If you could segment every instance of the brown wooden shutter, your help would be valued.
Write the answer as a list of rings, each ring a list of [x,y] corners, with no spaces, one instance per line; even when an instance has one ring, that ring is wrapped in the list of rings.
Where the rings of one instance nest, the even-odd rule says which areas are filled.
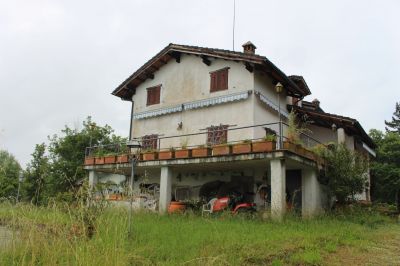
[[[161,85],[153,87],[150,88],[147,88],[147,105],[159,104],[160,102],[160,95]]]
[[[219,89],[222,90],[227,90],[228,88],[228,69],[225,69],[221,71],[220,76],[221,81],[221,85]]]
[[[216,91],[218,86],[217,85],[217,72],[214,72],[210,74],[210,92],[212,92]]]
[[[210,92],[213,92],[223,90],[227,90],[228,88],[228,68],[223,68],[225,69],[218,70],[214,72],[210,73]]]
[[[161,86],[157,86],[159,87],[155,87],[154,90],[155,91],[154,94],[154,100],[153,104],[159,104],[160,102],[160,92]]]

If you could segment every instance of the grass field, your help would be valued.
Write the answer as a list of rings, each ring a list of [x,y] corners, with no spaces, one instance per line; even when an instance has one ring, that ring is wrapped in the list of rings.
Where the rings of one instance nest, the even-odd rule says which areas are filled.
[[[133,232],[130,238],[127,234],[127,211],[120,209],[107,209],[99,215],[95,222],[95,234],[89,239],[85,233],[85,220],[81,213],[73,208],[55,206],[39,208],[27,205],[19,205],[1,204],[0,209],[0,225],[16,230],[15,239],[0,251],[0,265],[180,265],[400,265],[400,225],[394,220],[366,209],[331,215],[326,215],[305,221],[295,217],[286,217],[283,222],[264,221],[260,219],[248,220],[232,217],[228,215],[204,218],[196,215],[183,215],[163,216],[147,213],[135,213],[132,221]]]

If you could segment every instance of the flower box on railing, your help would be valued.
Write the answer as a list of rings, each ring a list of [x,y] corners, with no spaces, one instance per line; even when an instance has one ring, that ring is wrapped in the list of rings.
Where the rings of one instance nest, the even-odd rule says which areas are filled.
[[[93,157],[86,157],[85,160],[84,164],[87,165],[94,165],[95,163],[95,158]]]
[[[121,155],[117,156],[116,162],[119,163],[128,163],[129,161],[129,157],[126,153],[126,155]]]
[[[267,152],[274,151],[276,148],[276,142],[274,141],[270,141],[264,140],[262,141],[257,141],[252,143],[252,150],[254,153]]]
[[[231,153],[231,146],[226,144],[220,144],[222,145],[218,145],[212,146],[212,154],[213,156],[228,155]]]
[[[116,161],[116,156],[114,155],[106,155],[108,156],[104,156],[104,164],[114,164]]]
[[[314,160],[316,159],[316,155],[314,154],[315,153],[307,149],[305,149],[305,157],[309,158],[310,159]]]
[[[283,144],[283,149],[289,150],[295,152],[296,150],[296,144],[286,141],[284,141]]]
[[[162,151],[159,151],[158,154],[158,159],[160,160],[164,160],[173,159],[174,157],[174,151],[172,150],[166,150]]]
[[[250,143],[237,143],[232,145],[232,153],[235,154],[244,154],[251,153],[252,149],[252,144]]]
[[[178,149],[180,150],[175,150],[175,158],[179,159],[186,158],[190,158],[191,156],[191,149]]]
[[[96,157],[95,159],[95,163],[96,165],[100,165],[104,164],[104,157]]]
[[[154,151],[149,151],[147,152],[143,152],[142,155],[142,160],[147,161],[156,160],[157,158],[157,153]]]
[[[207,147],[197,147],[192,149],[192,157],[197,158],[202,157],[206,157],[211,156],[211,148]]]

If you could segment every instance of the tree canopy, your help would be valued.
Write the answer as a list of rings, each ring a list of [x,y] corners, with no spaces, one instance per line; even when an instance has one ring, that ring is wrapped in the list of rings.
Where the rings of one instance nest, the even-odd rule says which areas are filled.
[[[0,150],[0,198],[4,197],[5,198],[13,198],[17,195],[19,172],[20,174],[21,169],[20,165],[13,155],[8,152],[4,150]]]
[[[377,155],[371,166],[371,171],[373,183],[373,192],[372,196],[375,201],[380,201],[393,203],[397,200],[398,207],[400,212],[400,134],[395,132],[388,132],[384,133],[378,130],[372,129],[369,134],[377,145],[376,153]]]
[[[367,180],[367,160],[360,154],[355,151],[350,151],[343,143],[338,145],[333,145],[328,149],[324,149],[321,154],[325,160],[326,164],[325,175],[320,177],[320,182],[326,186],[328,194],[331,198],[335,198],[341,204],[349,200],[355,200],[356,195],[363,192],[365,188]]]
[[[386,127],[386,131],[388,132],[392,132],[400,134],[400,103],[396,103],[395,110],[394,114],[393,112],[392,120],[393,121],[389,122],[385,120]]]
[[[77,128],[73,129],[67,126],[61,130],[61,134],[57,134],[50,137],[48,147],[44,144],[36,145],[35,151],[32,155],[32,159],[27,168],[27,183],[26,185],[28,198],[33,199],[37,196],[37,202],[44,200],[49,197],[54,197],[58,194],[73,190],[79,186],[79,182],[85,178],[87,174],[83,168],[83,164],[85,156],[85,148],[91,145],[103,145],[126,142],[126,139],[115,135],[113,129],[108,125],[100,126],[92,121],[90,116],[82,124],[82,128]]]

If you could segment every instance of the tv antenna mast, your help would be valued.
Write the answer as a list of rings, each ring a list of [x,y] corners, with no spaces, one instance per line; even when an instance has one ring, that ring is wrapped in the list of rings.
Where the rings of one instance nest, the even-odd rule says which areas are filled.
[[[234,52],[235,48],[235,16],[236,4],[236,0],[233,0],[233,33],[232,31],[233,35],[232,41],[233,49],[232,49]]]

